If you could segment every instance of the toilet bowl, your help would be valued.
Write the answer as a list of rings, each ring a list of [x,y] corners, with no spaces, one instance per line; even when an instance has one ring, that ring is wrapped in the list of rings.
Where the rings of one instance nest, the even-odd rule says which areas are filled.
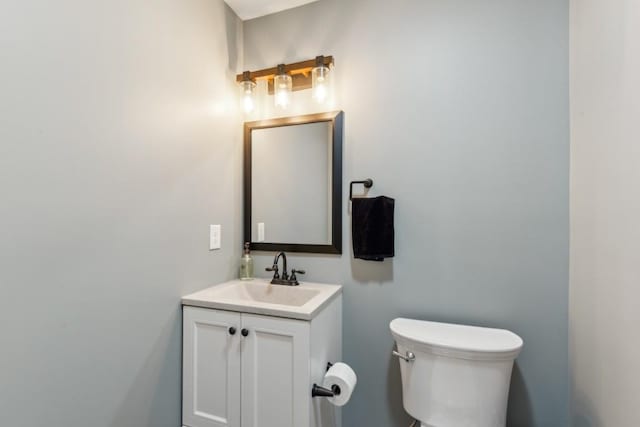
[[[507,330],[398,318],[389,324],[398,349],[394,354],[398,357],[401,371],[403,404],[406,411],[425,427],[505,427],[507,402],[513,362],[520,352],[524,341],[517,335]]]

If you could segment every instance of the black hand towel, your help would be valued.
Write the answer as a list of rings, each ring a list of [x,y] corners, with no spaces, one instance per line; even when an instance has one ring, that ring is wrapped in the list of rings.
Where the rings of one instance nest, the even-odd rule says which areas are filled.
[[[356,198],[352,199],[352,237],[354,257],[366,260],[379,261],[394,256],[394,208],[395,200],[391,198],[383,196],[372,198]]]

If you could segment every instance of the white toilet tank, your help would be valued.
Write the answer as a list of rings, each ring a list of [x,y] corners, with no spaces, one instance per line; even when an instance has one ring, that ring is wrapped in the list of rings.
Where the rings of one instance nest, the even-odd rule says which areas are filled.
[[[423,427],[505,427],[507,402],[513,362],[522,348],[523,341],[518,335],[506,330],[397,318],[389,324],[397,345],[398,353],[406,358],[399,358],[403,388],[403,402],[405,410],[413,417],[421,422]]]

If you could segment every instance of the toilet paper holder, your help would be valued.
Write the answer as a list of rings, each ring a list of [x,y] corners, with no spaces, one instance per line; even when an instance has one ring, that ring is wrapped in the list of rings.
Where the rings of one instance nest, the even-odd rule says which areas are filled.
[[[312,389],[312,397],[333,397],[341,395],[341,390],[339,386],[335,384],[331,386],[331,389],[326,388],[318,385],[314,383]]]
[[[320,386],[314,382],[312,389],[312,397],[333,397],[341,395],[341,390],[339,386],[334,384],[330,389]],[[326,371],[328,371],[333,365],[330,361],[327,364]]]

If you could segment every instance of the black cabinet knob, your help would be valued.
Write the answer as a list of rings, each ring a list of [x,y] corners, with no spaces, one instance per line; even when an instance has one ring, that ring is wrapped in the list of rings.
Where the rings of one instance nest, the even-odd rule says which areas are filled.
[[[245,328],[244,327],[241,331],[242,336],[244,337],[248,336],[249,332],[249,330]]]
[[[230,335],[235,335],[236,332],[236,328],[234,327],[230,327],[228,331]]]

